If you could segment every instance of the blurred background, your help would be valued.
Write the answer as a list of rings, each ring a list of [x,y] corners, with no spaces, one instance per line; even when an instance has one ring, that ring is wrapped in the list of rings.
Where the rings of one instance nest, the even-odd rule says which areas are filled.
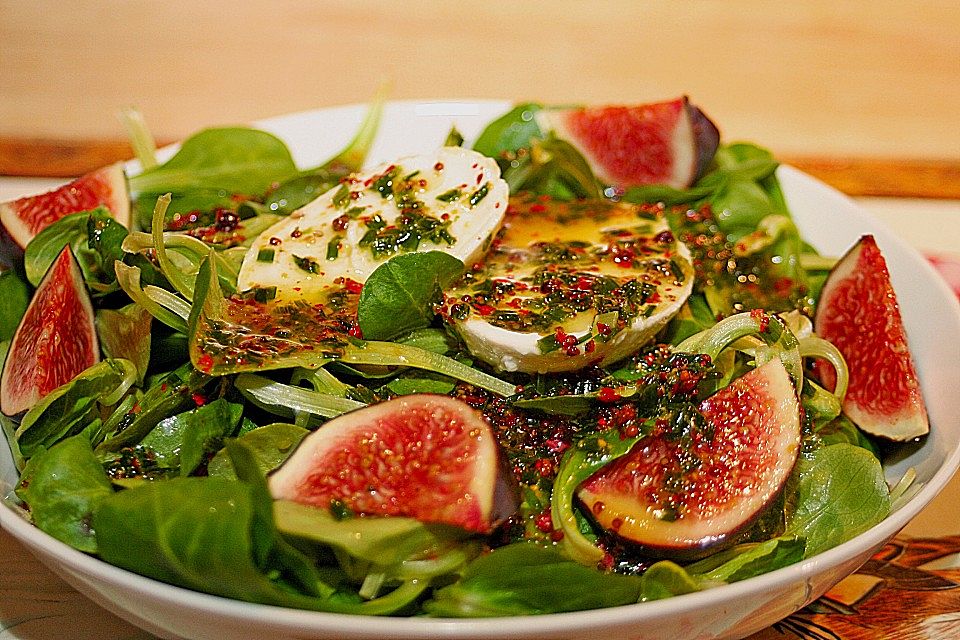
[[[33,0],[0,0],[0,138],[119,139],[125,135],[115,113],[126,105],[138,105],[159,139],[174,140],[210,124],[239,123],[300,110],[368,100],[383,81],[391,82],[393,98],[509,98],[561,103],[634,102],[669,98],[686,93],[720,124],[728,139],[754,139],[785,155],[960,160],[960,4],[954,0],[740,1],[695,0],[507,2],[331,0],[230,1],[226,0]]]

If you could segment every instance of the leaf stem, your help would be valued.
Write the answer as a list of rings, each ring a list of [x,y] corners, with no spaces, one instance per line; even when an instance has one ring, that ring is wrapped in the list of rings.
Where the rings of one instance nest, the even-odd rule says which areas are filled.
[[[135,155],[144,171],[157,166],[156,151],[156,145],[154,139],[147,126],[141,112],[136,107],[127,107],[121,111],[120,116],[126,128]]]
[[[245,396],[262,408],[273,413],[290,416],[299,411],[330,418],[367,406],[363,403],[336,396],[276,382],[255,374],[243,373],[236,378],[235,386]]]
[[[515,395],[516,387],[512,384],[480,371],[451,358],[416,347],[390,342],[365,341],[346,347],[340,361],[352,364],[364,364],[388,366],[408,366],[436,372],[474,385],[504,397]]]
[[[151,231],[157,260],[164,275],[173,287],[188,300],[193,300],[194,287],[184,278],[182,273],[172,262],[166,252],[164,232],[165,215],[172,198],[171,194],[167,193],[158,198],[154,211],[151,227]]]

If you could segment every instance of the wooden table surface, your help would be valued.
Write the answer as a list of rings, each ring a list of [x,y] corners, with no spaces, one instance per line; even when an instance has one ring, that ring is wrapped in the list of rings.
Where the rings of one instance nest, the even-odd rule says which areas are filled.
[[[721,124],[728,139],[760,140],[780,156],[853,157],[960,161],[960,4],[953,0],[800,0],[786,4],[767,0],[713,1],[634,0],[469,3],[458,0],[409,0],[400,4],[367,0],[203,0],[166,0],[160,4],[137,0],[0,0],[0,136],[58,139],[114,139],[124,134],[115,114],[126,105],[138,105],[160,139],[177,139],[210,124],[244,122],[305,109],[366,101],[385,80],[394,98],[510,98],[553,102],[637,102],[687,94]]]

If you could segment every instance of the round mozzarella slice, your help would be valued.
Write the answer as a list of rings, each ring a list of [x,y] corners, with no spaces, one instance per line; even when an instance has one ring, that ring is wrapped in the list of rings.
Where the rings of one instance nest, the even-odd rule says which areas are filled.
[[[513,199],[502,231],[481,269],[470,272],[446,298],[444,317],[454,326],[473,355],[501,370],[535,373],[570,371],[594,364],[605,365],[629,356],[650,340],[679,310],[692,290],[694,275],[686,247],[675,239],[661,214],[624,203],[594,202],[563,203],[533,199]]]
[[[508,187],[494,161],[476,152],[457,147],[445,147],[432,154],[408,157],[380,166],[368,172],[353,174],[335,187],[260,234],[243,260],[238,279],[238,291],[275,287],[277,299],[314,299],[330,284],[340,278],[363,282],[382,263],[394,255],[418,251],[443,250],[469,265],[481,259],[501,225],[507,207]]]

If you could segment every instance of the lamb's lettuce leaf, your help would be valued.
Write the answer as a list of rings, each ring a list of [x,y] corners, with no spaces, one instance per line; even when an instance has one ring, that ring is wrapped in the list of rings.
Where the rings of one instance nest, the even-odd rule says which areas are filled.
[[[434,592],[434,597],[423,605],[429,615],[440,617],[480,617],[541,614],[583,610],[634,603],[640,600],[643,591],[641,577],[604,573],[565,558],[557,550],[530,543],[516,543],[498,549],[473,561],[466,568],[458,581]]]
[[[15,435],[22,454],[29,458],[42,448],[49,448],[61,440],[81,431],[97,418],[100,405],[108,407],[118,402],[136,380],[136,368],[130,361],[119,359],[107,359],[90,367],[65,384],[51,391],[29,410],[23,418]]]
[[[30,288],[19,276],[14,270],[0,270],[0,298],[5,302],[0,308],[0,341],[6,341],[12,339],[21,320],[30,302]]]
[[[152,452],[163,466],[178,469],[181,476],[190,475],[207,457],[220,449],[224,439],[235,434],[243,412],[243,405],[230,402],[223,398],[219,398],[185,412],[162,419],[139,444]]]
[[[24,269],[27,280],[36,287],[64,247],[69,245],[80,266],[86,283],[94,294],[111,293],[117,289],[114,261],[123,257],[121,246],[127,235],[127,230],[114,219],[110,211],[102,206],[92,210],[69,214],[41,230],[29,243],[24,253]]]
[[[261,472],[265,474],[275,469],[294,451],[296,447],[309,432],[307,429],[290,423],[273,423],[259,427],[253,428],[238,437],[237,441],[249,450]],[[217,452],[208,464],[208,475],[233,479],[237,476],[226,448]]]
[[[17,492],[18,496],[29,505],[32,520],[41,530],[79,550],[93,553],[97,551],[97,542],[95,532],[91,527],[91,519],[100,502],[114,492],[102,466],[94,455],[89,440],[82,434],[62,440],[48,449],[42,449],[30,459],[23,473]]]
[[[119,309],[100,308],[96,311],[95,324],[101,348],[107,357],[125,359],[133,363],[137,371],[138,382],[142,384],[150,364],[152,333],[152,316],[146,308],[134,303]]]
[[[366,281],[360,295],[358,311],[358,322],[364,337],[370,340],[388,340],[429,326],[435,316],[434,306],[442,300],[442,291],[454,283],[463,274],[464,266],[460,260],[449,254],[438,250],[397,255],[377,267]]]
[[[842,543],[862,533],[884,519],[890,513],[890,494],[879,460],[867,449],[851,444],[841,443],[822,447],[800,460],[796,504],[787,523],[787,533],[806,538],[805,556],[809,557]]]

